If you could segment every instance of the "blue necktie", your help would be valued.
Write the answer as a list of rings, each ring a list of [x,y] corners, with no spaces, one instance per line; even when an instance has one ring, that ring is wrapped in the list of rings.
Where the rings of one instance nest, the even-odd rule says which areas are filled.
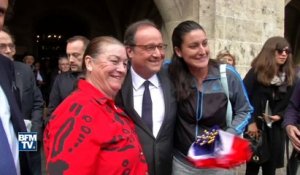
[[[153,127],[152,120],[152,102],[149,88],[150,80],[149,82],[148,80],[144,82],[144,88],[145,88],[143,96],[142,107],[142,118],[145,123],[152,132],[152,125]]]
[[[2,124],[1,117],[0,120],[0,174],[3,175],[17,175],[16,166],[15,168],[14,160],[9,144],[5,131]]]

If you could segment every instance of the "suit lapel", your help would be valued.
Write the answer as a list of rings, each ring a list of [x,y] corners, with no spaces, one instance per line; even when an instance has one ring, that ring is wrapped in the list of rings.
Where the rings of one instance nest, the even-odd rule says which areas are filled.
[[[10,108],[11,115],[11,119],[14,129],[16,133],[23,131],[24,131],[25,133],[26,129],[23,119],[23,116],[18,105],[18,103],[16,99],[16,97],[13,91],[13,88],[17,88],[12,86],[11,82],[15,82],[10,79],[8,79],[12,77],[9,72],[12,68],[12,71],[14,71],[12,64],[11,65],[11,69],[7,68],[2,65],[1,67],[0,65],[0,84],[5,94],[9,104]],[[3,58],[6,59],[8,58]]]
[[[153,136],[154,137],[151,131],[144,123],[141,119],[141,118],[135,110],[134,108],[133,95],[133,90],[132,79],[130,71],[130,69],[128,69],[128,72],[121,91],[122,91],[122,100],[124,104],[125,108],[128,113],[128,114],[136,124],[137,125],[141,128],[145,130],[148,134]]]

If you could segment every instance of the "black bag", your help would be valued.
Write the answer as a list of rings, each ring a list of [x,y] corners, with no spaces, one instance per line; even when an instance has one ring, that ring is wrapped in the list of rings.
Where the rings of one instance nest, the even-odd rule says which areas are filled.
[[[288,161],[287,166],[287,175],[295,175],[300,174],[300,172],[298,166],[300,166],[300,153],[295,150],[294,149]]]
[[[250,160],[248,161],[253,162],[259,164],[261,164],[267,161],[269,161],[268,160],[270,156],[269,148],[268,147],[267,136],[265,131],[260,131],[260,137],[257,139],[254,138],[250,136],[246,133],[244,134],[244,138],[248,140],[251,144],[252,149],[253,153],[253,154]]]

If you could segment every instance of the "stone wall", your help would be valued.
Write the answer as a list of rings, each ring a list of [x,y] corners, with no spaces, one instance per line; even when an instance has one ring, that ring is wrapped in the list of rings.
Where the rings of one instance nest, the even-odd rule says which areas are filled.
[[[215,26],[214,38],[215,42],[213,46],[215,51],[215,56],[219,50],[227,49],[237,57],[237,69],[243,77],[250,67],[251,60],[260,52],[263,43],[270,37],[277,35],[283,36],[284,26],[284,9],[285,3],[280,0],[269,1],[253,0],[249,1],[239,0],[234,1],[226,0],[217,0],[216,3]]]
[[[155,3],[157,7],[158,8],[164,22],[163,26],[162,31],[164,38],[164,40],[168,45],[166,57],[170,58],[172,54],[172,47],[171,38],[172,32],[176,25],[185,20],[193,20],[198,21],[199,19],[199,0],[154,0]]]
[[[284,26],[284,8],[287,1],[277,0],[250,0],[252,1],[238,0],[233,1],[231,0],[185,0],[187,1],[173,0],[168,1],[160,0],[154,0],[160,12],[165,24],[164,29],[165,40],[169,42],[168,54],[166,55],[170,56],[172,48],[170,41],[171,34],[174,27],[183,20],[191,19],[199,22],[205,29],[209,39],[211,51],[211,57],[214,58],[220,50],[227,49],[237,57],[237,69],[243,77],[248,70],[249,70],[251,61],[259,52],[263,44],[269,37],[277,35],[283,36]]]

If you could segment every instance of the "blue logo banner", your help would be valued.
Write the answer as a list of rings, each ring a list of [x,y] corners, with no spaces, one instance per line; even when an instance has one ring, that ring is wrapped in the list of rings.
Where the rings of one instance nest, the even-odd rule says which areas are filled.
[[[37,151],[37,132],[18,132],[19,151]]]

